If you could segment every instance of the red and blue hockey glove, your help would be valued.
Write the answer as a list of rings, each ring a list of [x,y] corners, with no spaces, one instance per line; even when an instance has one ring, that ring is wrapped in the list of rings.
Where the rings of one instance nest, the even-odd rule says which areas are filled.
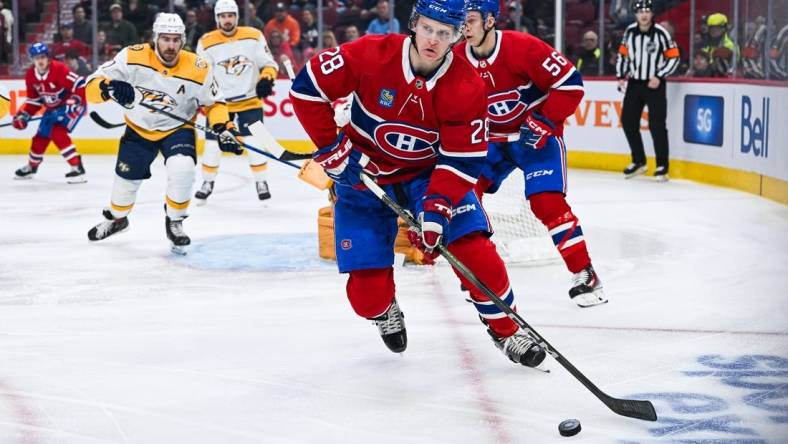
[[[243,153],[242,142],[243,144],[243,139],[236,128],[234,123],[230,121],[223,123],[218,123],[213,125],[212,130],[216,134],[219,147],[222,152],[232,153],[236,155],[239,155]]]
[[[377,166],[372,162],[368,156],[353,148],[352,142],[345,136],[344,132],[340,132],[336,140],[333,144],[320,149],[314,152],[312,156],[313,160],[319,164],[325,171],[328,176],[338,184],[353,187],[357,189],[363,189],[365,188],[361,180],[361,172],[365,173],[369,176],[374,178],[378,174],[379,170]]]
[[[520,129],[520,142],[525,146],[532,149],[540,149],[544,147],[550,136],[552,136],[555,130],[555,124],[551,121],[537,112],[529,114]]]
[[[24,111],[18,111],[14,117],[12,124],[13,127],[18,130],[24,130],[27,126],[30,119],[30,114]]]
[[[423,196],[423,211],[417,216],[421,226],[421,231],[420,236],[415,230],[409,230],[408,237],[411,244],[421,250],[430,261],[440,255],[436,248],[448,231],[449,225],[451,218],[452,209],[450,200],[444,196],[435,194]]]
[[[107,100],[112,99],[122,106],[126,107],[132,104],[135,96],[133,87],[128,83],[124,81],[114,80],[110,80],[109,82],[103,81],[99,83],[102,99]]]

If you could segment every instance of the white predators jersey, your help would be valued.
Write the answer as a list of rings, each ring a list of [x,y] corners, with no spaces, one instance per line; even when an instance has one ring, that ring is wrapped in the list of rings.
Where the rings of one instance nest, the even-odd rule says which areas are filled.
[[[143,102],[189,120],[194,120],[200,107],[206,107],[210,124],[223,122],[226,118],[212,119],[211,108],[220,104],[226,117],[226,110],[222,93],[212,75],[211,67],[206,61],[195,54],[184,50],[180,51],[178,63],[173,67],[167,67],[162,64],[150,44],[137,44],[125,48],[116,55],[114,59],[103,64],[88,79],[87,95],[90,102],[101,102],[99,83],[105,79],[126,81],[135,88],[135,103]],[[145,138],[151,140],[159,140],[185,125],[181,122],[141,106],[137,105],[125,111],[125,119],[128,126]]]
[[[267,67],[277,70],[278,66],[268,47],[264,36],[258,29],[244,26],[239,26],[233,36],[226,36],[218,29],[205,34],[199,40],[196,50],[197,55],[206,59],[213,65],[214,76],[222,91],[230,111],[235,112],[262,106],[262,102],[257,98],[255,88],[261,75],[261,71]]]

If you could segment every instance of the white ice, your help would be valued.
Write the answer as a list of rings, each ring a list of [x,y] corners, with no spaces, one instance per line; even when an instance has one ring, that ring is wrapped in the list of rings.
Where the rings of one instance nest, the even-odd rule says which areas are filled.
[[[295,170],[270,165],[272,200],[260,205],[244,158],[224,158],[215,193],[204,207],[193,207],[184,227],[193,240],[191,252],[183,259],[170,255],[164,235],[164,169],[158,159],[151,180],[144,182],[130,220],[130,231],[91,245],[85,234],[98,221],[110,195],[114,157],[85,157],[89,183],[66,185],[64,161],[49,155],[32,181],[13,181],[12,172],[26,160],[21,155],[0,158],[0,443],[565,443],[787,443],[788,435],[788,207],[749,194],[682,181],[660,184],[647,177],[625,181],[617,174],[571,170],[569,200],[581,220],[594,263],[603,280],[610,304],[581,310],[566,295],[570,278],[562,263],[509,268],[521,315],[593,381],[610,396],[653,400],[660,418],[656,424],[614,415],[549,356],[543,373],[513,365],[494,347],[448,266],[398,268],[396,274],[398,300],[406,316],[410,346],[402,356],[387,351],[372,324],[354,315],[344,295],[345,277],[317,256],[316,217],[327,196],[294,179]],[[559,437],[557,424],[567,418],[579,418],[584,429],[574,438]]]

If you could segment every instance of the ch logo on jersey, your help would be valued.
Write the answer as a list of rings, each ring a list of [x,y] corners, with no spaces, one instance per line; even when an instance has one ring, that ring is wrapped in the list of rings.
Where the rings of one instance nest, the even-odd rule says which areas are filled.
[[[386,122],[377,126],[374,132],[374,139],[382,151],[395,158],[411,161],[415,161],[427,159],[436,156],[436,146],[439,140],[439,133],[401,123],[396,123]]]
[[[140,86],[136,86],[137,90],[141,93],[142,97],[141,102],[155,106],[160,109],[166,111],[172,111],[178,104],[174,98],[168,94],[160,91],[152,90]]]
[[[489,118],[491,123],[502,124],[510,122],[518,118],[527,110],[527,105],[521,99],[521,92],[517,90],[508,91],[494,94],[488,97],[488,110]]]
[[[218,62],[218,65],[223,66],[225,70],[228,75],[240,76],[247,68],[252,66],[252,63],[250,59],[242,55],[237,55],[230,58]]]
[[[48,92],[44,91],[43,85],[37,83],[34,84],[34,88],[37,92],[40,98],[45,105],[52,106],[58,104],[62,99],[66,91],[62,88],[55,92]],[[54,89],[56,86],[50,82],[50,89]]]

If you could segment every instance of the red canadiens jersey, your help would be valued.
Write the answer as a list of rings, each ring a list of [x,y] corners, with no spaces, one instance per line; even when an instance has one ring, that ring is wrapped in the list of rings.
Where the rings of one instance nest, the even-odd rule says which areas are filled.
[[[368,155],[381,171],[377,181],[382,184],[402,182],[432,170],[428,194],[443,194],[456,203],[473,187],[480,172],[486,153],[486,101],[483,82],[468,63],[450,52],[436,72],[429,79],[414,74],[409,59],[410,37],[392,34],[383,36],[367,36],[338,48],[328,49],[314,56],[295,79],[290,93],[297,116],[314,143],[319,147],[331,146],[337,137],[331,102],[352,94],[351,120],[343,129],[355,148]]]
[[[487,85],[491,140],[519,133],[519,129],[529,112],[537,111],[552,121],[556,126],[556,135],[562,135],[564,120],[574,112],[584,94],[581,75],[568,60],[551,46],[528,34],[512,31],[495,31],[496,42],[494,49],[487,58],[476,58],[465,40],[454,48],[455,55],[470,62]]]
[[[82,104],[86,103],[85,98],[85,79],[74,73],[63,63],[51,59],[48,72],[43,75],[38,74],[34,66],[27,70],[25,77],[27,92],[27,97],[22,110],[32,115],[42,107],[50,110],[65,106],[67,100],[73,98],[70,102],[75,102],[78,97]]]

